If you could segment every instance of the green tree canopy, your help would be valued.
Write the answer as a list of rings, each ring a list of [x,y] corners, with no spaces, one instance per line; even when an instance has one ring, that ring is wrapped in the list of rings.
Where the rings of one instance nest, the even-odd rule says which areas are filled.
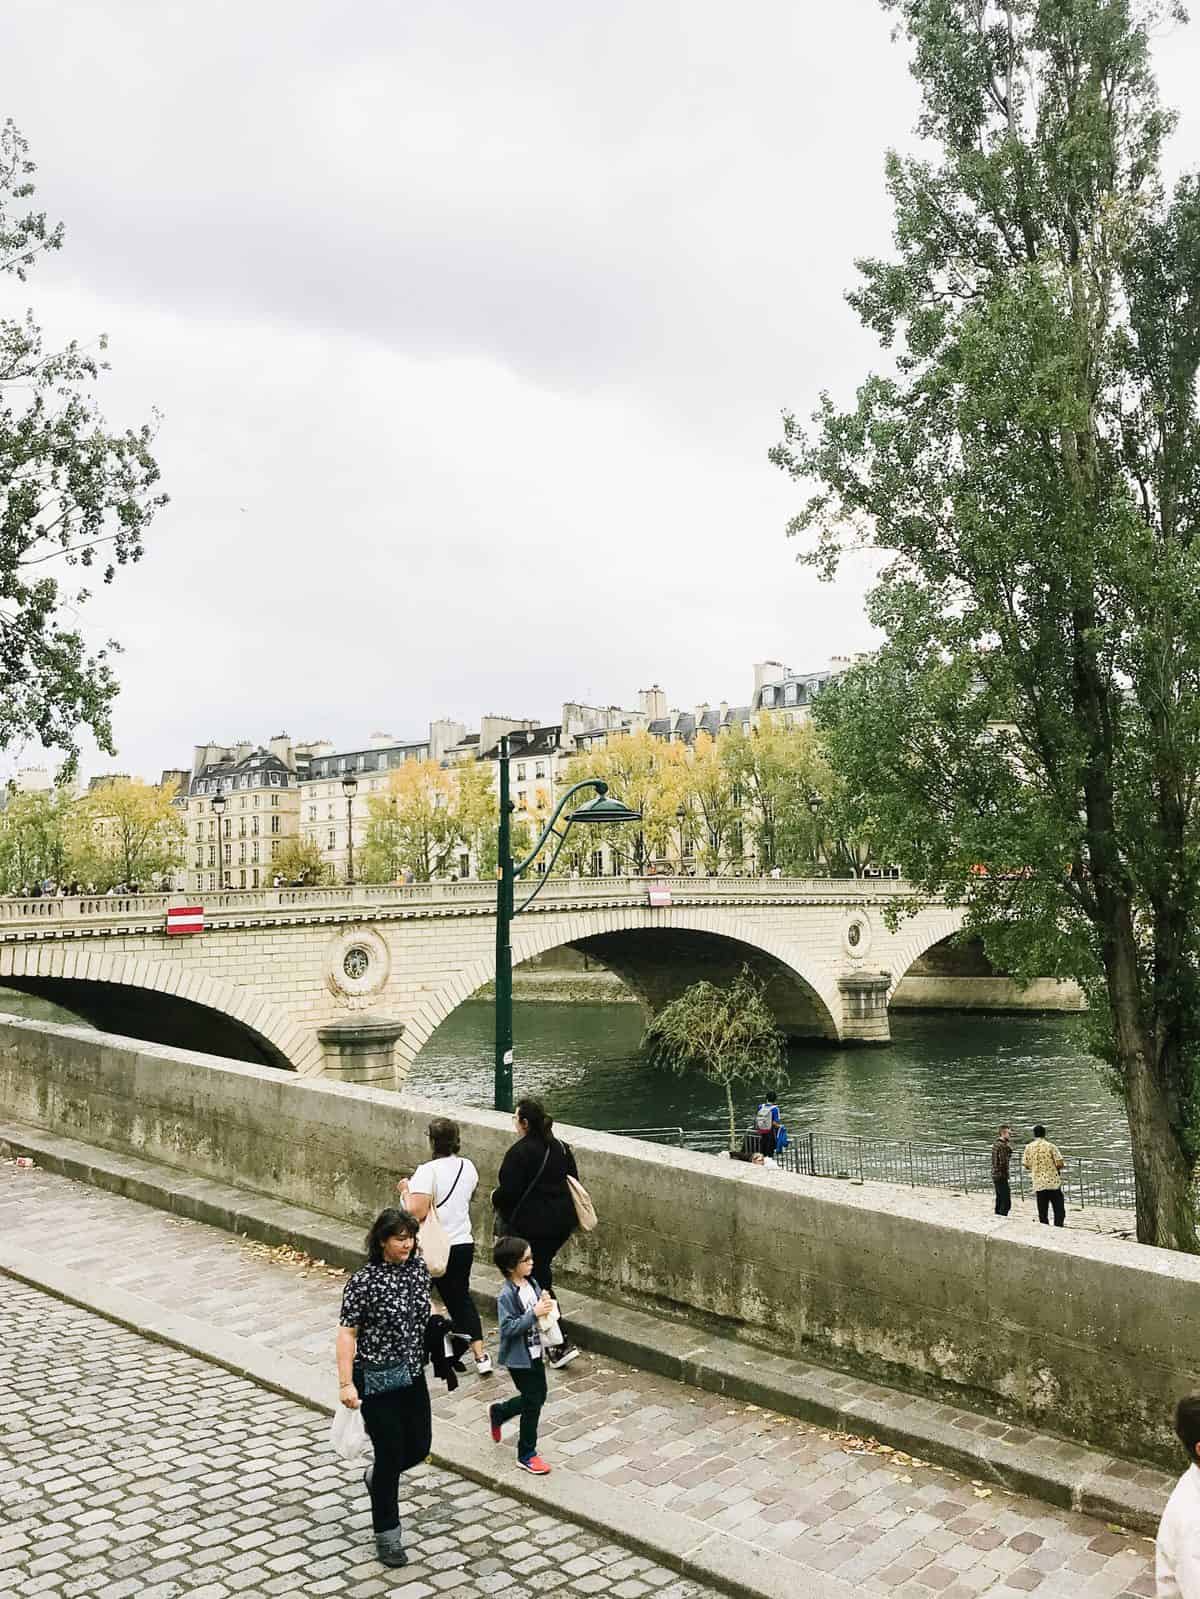
[[[785,1040],[764,997],[763,985],[746,966],[732,982],[722,987],[704,980],[692,985],[655,1015],[645,1032],[644,1043],[654,1061],[679,1075],[694,1070],[725,1089],[729,1122],[730,1149],[738,1142],[732,1084],[753,1079],[764,1084],[773,1083],[785,1060]]]
[[[278,875],[286,886],[313,887],[323,885],[330,880],[331,871],[314,839],[291,835],[283,840],[271,860],[270,871],[272,877]]]
[[[68,856],[72,875],[102,891],[121,883],[152,891],[184,861],[185,820],[174,800],[175,790],[151,785],[137,779],[115,778],[98,785],[72,807],[67,822]]]
[[[78,728],[88,727],[102,749],[113,754],[110,711],[119,687],[109,661],[114,644],[90,654],[75,623],[75,612],[89,597],[83,574],[111,582],[118,567],[141,558],[145,529],[166,498],[153,490],[160,474],[150,451],[152,428],[111,432],[90,393],[106,363],[74,342],[57,351],[48,349],[31,311],[23,317],[0,317],[0,748],[25,737],[65,753],[64,776],[76,766]],[[34,190],[26,142],[10,120],[0,127],[0,276],[21,282],[45,252],[61,249],[64,231],[29,204]]]
[[[72,796],[66,790],[54,789],[42,792],[10,792],[0,815],[0,893],[15,894],[47,878],[61,884],[68,877],[68,821],[73,805]]]
[[[1141,0],[882,0],[910,44],[926,153],[886,160],[895,217],[895,257],[863,261],[851,305],[895,354],[891,371],[867,378],[849,412],[825,397],[811,433],[789,418],[775,460],[815,491],[791,527],[808,541],[805,558],[829,574],[849,546],[882,550],[888,560],[869,607],[886,643],[817,702],[833,761],[862,822],[923,890],[963,901],[995,960],[1019,974],[1052,971],[1080,980],[1105,1023],[1106,1049],[1126,1098],[1136,1176],[1138,1238],[1172,1248],[1197,1248],[1192,1183],[1200,1141],[1200,836],[1200,433],[1196,420],[1200,347],[1200,182],[1189,176],[1166,194],[1159,159],[1173,119],[1159,107],[1150,61],[1150,33],[1178,9]]]

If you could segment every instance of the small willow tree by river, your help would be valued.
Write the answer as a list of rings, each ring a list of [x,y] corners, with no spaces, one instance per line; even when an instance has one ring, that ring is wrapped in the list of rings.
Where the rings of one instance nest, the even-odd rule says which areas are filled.
[[[651,1019],[643,1041],[653,1060],[680,1076],[694,1070],[725,1089],[731,1150],[737,1139],[732,1083],[752,1079],[769,1086],[784,1063],[785,1040],[764,997],[764,984],[745,966],[729,985],[719,986],[704,980],[692,985]]]

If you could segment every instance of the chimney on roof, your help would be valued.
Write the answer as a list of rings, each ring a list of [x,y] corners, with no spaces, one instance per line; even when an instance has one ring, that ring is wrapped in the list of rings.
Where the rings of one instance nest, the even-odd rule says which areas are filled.
[[[774,682],[788,675],[788,668],[778,661],[774,660],[769,660],[754,664],[754,691],[756,699],[760,689],[768,682]]]
[[[648,689],[639,690],[639,704],[641,712],[649,721],[663,718],[668,714],[667,703],[665,693],[659,685],[655,684]]]
[[[727,719],[730,708],[728,702],[722,701],[719,705],[719,716],[722,726]]]

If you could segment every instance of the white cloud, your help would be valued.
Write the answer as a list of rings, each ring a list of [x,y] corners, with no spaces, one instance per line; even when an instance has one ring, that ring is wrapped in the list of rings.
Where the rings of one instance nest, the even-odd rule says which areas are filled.
[[[121,638],[120,766],[147,773],[182,760],[198,738],[420,732],[431,714],[552,714],[565,696],[622,701],[657,680],[680,705],[748,694],[752,660],[773,654],[804,668],[867,642],[861,566],[830,591],[797,566],[782,531],[796,496],[765,459],[783,407],[806,413],[824,386],[844,395],[878,357],[841,298],[857,255],[887,249],[889,226],[881,175],[884,145],[908,142],[915,104],[903,57],[875,0],[816,7],[755,0],[734,12],[714,0],[593,7],[420,0],[346,8],[315,0],[193,5],[152,0],[11,0],[0,17],[0,53],[25,67],[9,78],[5,105],[32,141],[45,205],[68,222],[67,246],[24,290],[55,330],[113,337],[104,404],[115,422],[165,412],[158,450],[172,504],[152,530],[145,561],[86,609],[88,636]],[[1200,63],[1196,35],[1172,35],[1161,47],[1167,99],[1181,100]],[[1182,159],[1200,149],[1200,119],[1190,110],[1175,147]]]

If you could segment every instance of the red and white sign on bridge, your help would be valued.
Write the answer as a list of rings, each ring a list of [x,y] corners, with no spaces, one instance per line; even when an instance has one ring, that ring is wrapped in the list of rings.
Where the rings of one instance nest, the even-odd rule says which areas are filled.
[[[168,936],[202,933],[205,929],[203,906],[188,906],[186,907],[172,907],[167,910],[165,930]]]

